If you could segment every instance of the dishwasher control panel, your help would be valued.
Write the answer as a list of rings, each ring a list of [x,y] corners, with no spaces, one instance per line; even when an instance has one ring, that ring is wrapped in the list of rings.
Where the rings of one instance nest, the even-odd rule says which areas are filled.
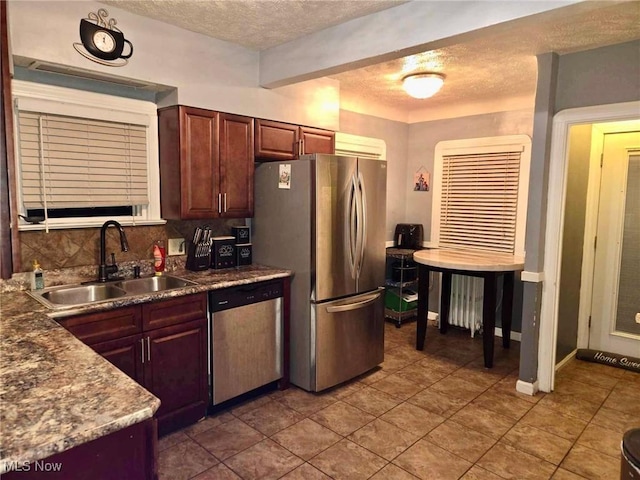
[[[249,284],[217,290],[210,291],[210,302],[209,307],[211,312],[217,312],[241,306],[248,305],[273,299],[283,297],[283,284],[282,280],[271,281]]]

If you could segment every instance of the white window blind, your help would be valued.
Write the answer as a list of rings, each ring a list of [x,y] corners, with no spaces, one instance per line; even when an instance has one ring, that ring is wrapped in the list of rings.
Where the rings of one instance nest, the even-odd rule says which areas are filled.
[[[513,253],[515,244],[520,171],[521,151],[503,151],[501,152],[442,156],[442,167],[440,215],[440,247],[469,248]]]
[[[140,125],[25,111],[18,112],[18,128],[23,202],[26,208],[62,208],[145,205],[149,203],[147,163],[147,127]]]
[[[433,208],[430,243],[440,248],[457,248],[486,250],[524,256],[524,250],[531,150],[531,139],[526,135],[508,135],[501,136],[442,141],[436,145],[434,157]]]

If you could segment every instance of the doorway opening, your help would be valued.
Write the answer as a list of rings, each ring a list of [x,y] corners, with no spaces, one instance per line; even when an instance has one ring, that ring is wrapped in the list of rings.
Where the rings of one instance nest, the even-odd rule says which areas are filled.
[[[575,177],[570,177],[572,138],[582,138],[580,143],[573,143],[573,153],[580,149],[576,145],[584,145],[584,134],[590,132],[587,155],[589,166],[596,161],[599,166],[605,135],[615,132],[626,132],[637,130],[640,123],[640,102],[627,103],[574,109],[561,112],[555,116],[552,136],[547,214],[547,226],[545,234],[544,284],[541,308],[538,377],[540,391],[552,392],[557,363],[575,357],[575,348],[588,348],[589,336],[587,302],[591,302],[592,291],[580,284],[584,277],[582,269],[590,269],[593,273],[593,245],[588,245],[584,238],[597,227],[597,216],[592,215],[586,216],[587,206],[591,211],[598,206],[593,204],[595,195],[589,196],[584,191],[582,198],[574,196],[567,197],[568,191],[576,191]],[[567,207],[574,208],[577,202],[584,210],[582,229],[576,233],[570,224],[577,220],[567,213]],[[572,235],[582,235],[578,244],[585,248],[577,247]],[[567,323],[566,311],[572,312]],[[562,323],[559,313],[562,305]],[[574,269],[573,275],[567,273]]]

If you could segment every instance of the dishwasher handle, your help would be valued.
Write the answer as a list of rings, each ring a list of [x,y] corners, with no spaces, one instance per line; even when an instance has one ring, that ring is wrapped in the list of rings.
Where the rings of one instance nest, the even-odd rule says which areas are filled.
[[[351,311],[366,307],[377,300],[381,295],[381,291],[376,293],[372,294],[365,297],[359,301],[343,305],[338,305],[325,307],[328,313],[335,313],[342,312]]]

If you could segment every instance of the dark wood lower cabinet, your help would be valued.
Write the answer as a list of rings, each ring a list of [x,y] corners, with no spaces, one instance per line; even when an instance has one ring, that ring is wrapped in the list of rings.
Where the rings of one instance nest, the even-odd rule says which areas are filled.
[[[21,462],[13,466],[13,470],[2,475],[2,480],[84,480],[89,479],[112,480],[157,480],[157,435],[155,419],[149,419],[143,422],[133,425],[41,460],[30,462]]]
[[[141,356],[142,354],[142,347],[141,343],[143,336],[140,334],[91,345],[91,348],[118,368],[140,384],[144,383],[143,365]]]
[[[198,320],[148,332],[145,337],[149,339],[148,345],[149,359],[144,368],[145,377],[144,386],[161,400],[161,406],[156,413],[159,423],[159,435],[165,434],[195,422],[205,416],[208,403],[207,378],[207,332],[206,323]]]
[[[189,425],[204,417],[209,403],[207,360],[207,307],[206,293],[202,293],[92,314],[61,319],[59,323],[109,361],[160,399],[161,405],[155,415],[158,421],[158,432],[162,435]]]

